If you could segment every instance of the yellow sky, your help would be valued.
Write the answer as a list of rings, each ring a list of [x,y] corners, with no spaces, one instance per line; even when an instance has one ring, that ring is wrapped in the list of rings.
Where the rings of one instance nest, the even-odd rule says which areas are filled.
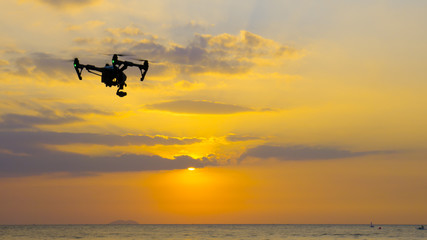
[[[0,100],[0,224],[65,223],[106,223],[119,219],[131,219],[143,223],[366,223],[370,222],[414,224],[426,222],[427,181],[425,157],[427,140],[427,109],[425,60],[427,35],[423,32],[425,2],[419,1],[370,2],[316,1],[180,1],[131,1],[83,0],[78,2],[38,0],[4,2],[0,14],[0,79],[2,84]],[[103,86],[99,77],[84,71],[80,82],[69,60],[78,57],[81,63],[102,66],[110,62],[112,53],[128,53],[151,62],[145,81],[140,83],[138,69],[127,69],[127,96],[121,99],[115,95],[116,89]],[[196,167],[196,171],[188,171],[187,167]]]

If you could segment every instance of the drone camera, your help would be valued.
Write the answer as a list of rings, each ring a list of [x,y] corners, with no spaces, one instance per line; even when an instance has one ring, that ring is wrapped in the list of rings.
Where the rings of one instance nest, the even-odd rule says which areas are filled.
[[[119,97],[123,97],[127,95],[127,93],[125,92],[120,91],[116,93]]]

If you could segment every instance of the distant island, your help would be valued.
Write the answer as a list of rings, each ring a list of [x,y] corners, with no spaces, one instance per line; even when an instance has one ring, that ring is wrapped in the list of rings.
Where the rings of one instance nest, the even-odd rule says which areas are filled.
[[[111,222],[108,224],[116,225],[135,224],[139,224],[138,222],[131,220],[118,220]]]

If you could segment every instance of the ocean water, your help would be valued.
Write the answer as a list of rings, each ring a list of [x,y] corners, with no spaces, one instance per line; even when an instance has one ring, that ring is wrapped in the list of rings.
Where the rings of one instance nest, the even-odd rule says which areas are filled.
[[[380,230],[378,227],[372,228],[367,225],[224,225],[208,224],[206,225],[12,225],[0,226],[0,239],[15,240],[40,239],[59,239],[63,240],[72,239],[85,239],[90,240],[95,239],[110,240],[115,239],[115,240],[160,239],[173,240],[171,239],[187,240],[204,239],[208,240],[219,239],[269,240],[284,239],[320,239],[324,240],[337,239],[403,239],[407,240],[414,239],[427,239],[427,230],[418,230],[417,226],[405,225],[382,225]]]

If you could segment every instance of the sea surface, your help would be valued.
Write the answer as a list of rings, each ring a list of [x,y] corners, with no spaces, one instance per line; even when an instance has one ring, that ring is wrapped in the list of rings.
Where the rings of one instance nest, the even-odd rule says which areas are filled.
[[[286,239],[321,239],[325,240],[334,239],[403,239],[407,240],[416,239],[427,239],[427,230],[417,230],[418,226],[408,225],[381,225],[381,229],[377,226],[372,228],[368,225],[218,225],[214,224],[200,225],[165,225],[160,225],[6,225],[0,226],[0,239],[15,240],[40,239],[59,239],[63,240],[72,239],[85,239],[89,240],[96,239],[109,240],[164,239],[168,240],[177,239],[187,240],[204,239],[208,240],[212,239],[245,239],[267,240]]]

